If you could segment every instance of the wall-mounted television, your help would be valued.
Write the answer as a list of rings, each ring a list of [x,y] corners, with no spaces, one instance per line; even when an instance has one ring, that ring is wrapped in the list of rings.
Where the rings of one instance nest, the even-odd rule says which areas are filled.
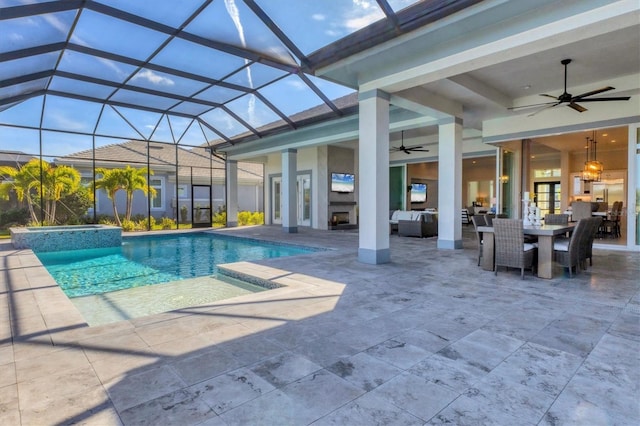
[[[350,193],[354,192],[355,188],[355,175],[348,173],[331,173],[331,191],[341,193]]]
[[[423,203],[427,201],[427,184],[423,183],[411,183],[410,198],[411,203]]]

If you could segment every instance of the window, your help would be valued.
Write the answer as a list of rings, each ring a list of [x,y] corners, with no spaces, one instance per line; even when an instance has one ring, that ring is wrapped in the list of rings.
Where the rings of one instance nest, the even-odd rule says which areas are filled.
[[[188,185],[184,184],[180,184],[177,189],[178,191],[178,197],[181,199],[185,199],[189,198],[189,195],[187,189],[188,189]]]
[[[562,169],[559,168],[555,169],[538,169],[534,170],[534,178],[556,177],[560,177],[561,175],[561,170]]]
[[[164,209],[164,179],[160,178],[151,178],[149,182],[150,187],[155,188],[155,195],[152,199],[151,204],[151,208],[155,210],[160,210]]]

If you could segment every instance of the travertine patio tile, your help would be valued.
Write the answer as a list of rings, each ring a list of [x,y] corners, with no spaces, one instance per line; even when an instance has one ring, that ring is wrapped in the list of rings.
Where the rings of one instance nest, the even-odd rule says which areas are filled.
[[[110,356],[115,357],[114,362],[119,355],[125,355],[131,352],[134,354],[149,348],[147,344],[138,334],[133,331],[125,331],[112,334],[80,340],[79,344],[83,349],[90,362],[94,362],[102,358]]]
[[[178,374],[186,384],[191,385],[202,382],[227,372],[234,370],[243,365],[233,354],[217,348],[214,348],[205,352],[198,353],[197,355],[178,358],[171,362],[171,366]]]
[[[0,386],[0,424],[7,425],[20,425],[20,414],[17,385],[13,384],[14,385]]]
[[[104,384],[114,405],[119,412],[148,401],[184,388],[186,385],[175,372],[173,369],[166,365],[155,366],[157,367],[144,368],[140,371],[132,371],[125,375]]]
[[[463,395],[456,399],[448,406],[437,414],[426,424],[431,425],[480,426],[507,425],[534,426],[536,423],[528,423],[509,414],[499,410],[489,407],[481,401],[474,400]]]
[[[341,360],[327,367],[328,370],[351,383],[363,389],[367,392],[379,386],[400,374],[403,370],[362,352],[352,356]]]
[[[248,369],[241,368],[197,384],[187,389],[190,392],[198,397],[214,410],[217,414],[221,414],[246,402],[261,396],[275,389],[275,387]]]
[[[76,349],[66,349],[33,358],[16,360],[16,370],[18,383],[25,381],[86,367],[89,367],[89,363],[82,350]]]
[[[208,419],[217,417],[215,413],[203,400],[187,390],[182,389],[130,408],[120,412],[121,419],[125,425],[173,425],[180,426],[190,424],[200,424]]]
[[[252,371],[271,384],[275,387],[280,388],[292,382],[300,379],[321,369],[322,367],[297,354],[289,352],[284,352],[272,358],[267,359],[251,367]]]
[[[67,371],[59,374],[53,374],[35,379],[20,382],[18,385],[21,406],[35,409],[41,405],[50,405],[67,397],[71,397],[77,395],[87,392],[102,385],[91,366],[88,366],[80,369]]]
[[[395,337],[397,338],[390,339],[378,345],[372,347],[366,350],[366,353],[390,364],[403,369],[407,369],[433,354],[432,353],[421,348],[402,341],[400,337]]]
[[[50,405],[40,405],[36,407],[26,407],[21,410],[21,420],[23,425],[68,424],[72,424],[81,423],[95,425],[112,425],[114,426],[123,425],[114,407],[109,400],[108,396],[104,389],[100,386],[84,393],[66,397],[61,399]]]
[[[333,425],[337,426],[348,425],[393,425],[404,426],[423,425],[424,421],[402,409],[394,405],[388,400],[379,396],[368,393],[348,404],[340,408],[328,415],[313,423],[314,426],[324,426]]]

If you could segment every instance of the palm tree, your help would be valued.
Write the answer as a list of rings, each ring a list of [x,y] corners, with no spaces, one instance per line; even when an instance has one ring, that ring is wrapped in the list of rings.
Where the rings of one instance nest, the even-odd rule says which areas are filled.
[[[119,227],[123,225],[119,217],[115,198],[117,191],[122,190],[126,191],[126,197],[125,220],[131,220],[133,195],[136,190],[141,190],[147,195],[155,196],[156,192],[154,188],[148,187],[146,178],[147,172],[146,168],[137,169],[128,165],[123,169],[108,169],[102,168],[96,169],[96,174],[102,174],[102,177],[96,180],[96,188],[103,189],[107,192],[107,196],[111,199],[116,223]]]
[[[132,212],[132,207],[133,195],[136,190],[141,190],[146,195],[151,195],[153,198],[156,194],[155,189],[147,185],[146,174],[147,176],[147,168],[141,168],[137,169],[127,165],[125,169],[121,169],[123,179],[125,183],[123,188],[126,192],[126,202],[125,219],[130,220]],[[151,170],[148,174],[153,174]]]
[[[37,223],[40,222],[34,208],[40,198],[45,202],[42,221],[54,224],[55,219],[57,203],[63,196],[73,193],[78,190],[81,181],[79,172],[70,166],[53,166],[44,160],[32,159],[21,167],[15,168],[8,166],[0,167],[0,175],[8,178],[0,183],[0,197],[7,199],[10,191],[14,191],[19,201],[26,200],[29,210],[32,222]]]
[[[125,183],[121,169],[115,169],[97,168],[95,173],[102,176],[95,181],[95,189],[103,189],[111,200],[115,219],[117,225],[122,226],[118,213],[115,196],[118,190],[124,189]]]
[[[14,191],[19,202],[26,200],[32,222],[37,223],[39,221],[34,209],[34,201],[33,196],[40,184],[40,161],[37,159],[32,159],[21,167],[17,168],[9,166],[0,166],[0,173],[5,179],[0,182],[0,198],[8,199],[10,191]]]
[[[43,195],[46,202],[45,211],[45,221],[51,223],[55,223],[57,205],[58,201],[64,196],[76,192],[80,186],[81,182],[81,178],[79,173],[74,167],[63,165],[55,167],[51,167],[48,163],[43,162]]]

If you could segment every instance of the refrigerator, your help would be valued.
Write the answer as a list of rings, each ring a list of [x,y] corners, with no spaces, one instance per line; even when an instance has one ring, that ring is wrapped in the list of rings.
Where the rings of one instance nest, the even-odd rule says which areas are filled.
[[[592,201],[609,203],[608,204],[609,209],[615,201],[623,201],[623,207],[626,207],[626,196],[625,179],[620,177],[610,177],[604,178],[604,176],[600,182],[593,182],[591,191],[592,197]]]

